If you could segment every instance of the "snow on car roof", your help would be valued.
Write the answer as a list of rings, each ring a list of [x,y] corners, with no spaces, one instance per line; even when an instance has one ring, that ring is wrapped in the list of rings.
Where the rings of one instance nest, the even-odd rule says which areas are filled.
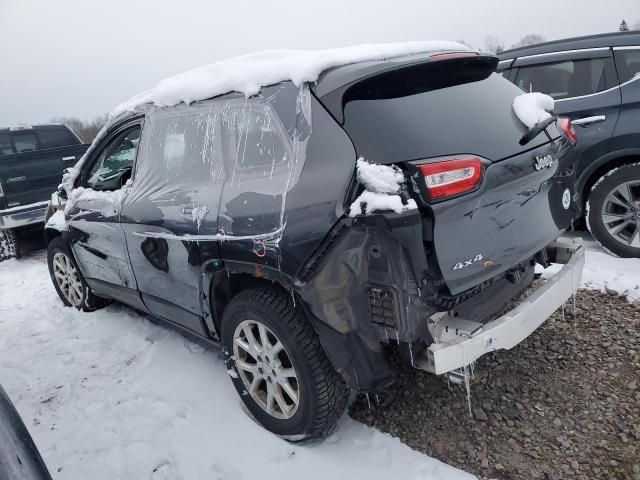
[[[135,96],[115,108],[115,114],[133,110],[144,104],[153,104],[157,106],[170,106],[182,103],[189,103],[236,91],[248,97],[259,93],[262,87],[290,80],[298,86],[306,82],[314,82],[323,71],[335,67],[354,63],[392,58],[421,53],[445,51],[468,51],[469,47],[457,42],[445,41],[416,41],[412,42],[378,44],[368,44],[323,50],[267,50],[220,61],[162,80],[154,87]]]

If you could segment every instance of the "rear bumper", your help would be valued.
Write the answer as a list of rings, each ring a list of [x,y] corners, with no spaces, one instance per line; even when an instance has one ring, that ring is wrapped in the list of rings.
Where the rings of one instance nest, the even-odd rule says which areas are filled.
[[[39,223],[44,223],[47,207],[50,201],[45,201],[32,204],[1,210],[0,211],[0,228],[8,229],[11,228],[16,228]]]
[[[549,248],[552,261],[565,264],[560,271],[514,309],[498,318],[483,325],[478,323],[446,315],[436,319],[428,327],[436,341],[424,351],[418,363],[419,367],[437,374],[442,374],[465,367],[487,353],[502,349],[511,349],[529,336],[572,296],[580,285],[585,258],[584,249],[578,241],[562,240],[554,243]]]

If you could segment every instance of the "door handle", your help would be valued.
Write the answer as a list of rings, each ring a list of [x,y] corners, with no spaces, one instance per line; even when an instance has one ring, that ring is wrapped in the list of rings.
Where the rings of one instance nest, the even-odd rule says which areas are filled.
[[[76,160],[76,156],[75,155],[73,156],[66,156],[61,159],[63,162],[67,161],[71,161]]]
[[[606,116],[604,115],[595,115],[597,116],[592,116],[580,118],[571,121],[572,124],[575,125],[585,126],[601,122],[606,120]]]

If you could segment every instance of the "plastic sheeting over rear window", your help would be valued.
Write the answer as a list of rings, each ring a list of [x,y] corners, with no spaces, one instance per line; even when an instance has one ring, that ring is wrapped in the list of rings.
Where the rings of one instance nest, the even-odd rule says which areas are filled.
[[[205,241],[246,241],[250,251],[254,246],[252,240],[268,241],[277,246],[286,224],[286,196],[298,180],[304,161],[306,144],[310,131],[308,86],[286,93],[283,87],[264,92],[272,94],[248,99],[238,96],[228,96],[194,104],[151,110],[147,113],[131,189],[123,205],[123,221],[148,224],[165,228],[172,233],[154,233],[149,236],[167,237]],[[290,117],[284,123],[277,109]]]

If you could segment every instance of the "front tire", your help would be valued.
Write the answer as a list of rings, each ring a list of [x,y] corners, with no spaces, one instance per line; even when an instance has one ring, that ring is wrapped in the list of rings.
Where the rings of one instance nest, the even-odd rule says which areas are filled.
[[[0,229],[0,262],[12,258],[16,258],[18,253],[18,249],[17,240],[14,232],[10,229]]]
[[[56,237],[48,244],[47,260],[50,276],[57,293],[64,304],[69,307],[73,307],[87,312],[96,310],[103,307],[108,304],[108,301],[94,294],[86,282],[67,243],[60,237]]]
[[[614,254],[624,258],[640,257],[640,163],[624,166],[616,169],[599,179],[592,188],[588,204],[587,225],[594,238],[605,248]]]
[[[242,291],[231,300],[225,309],[222,322],[222,339],[227,357],[227,367],[235,387],[247,408],[258,422],[271,432],[291,442],[306,441],[325,438],[332,433],[338,420],[346,408],[350,390],[333,368],[320,344],[319,339],[299,308],[295,307],[290,297],[273,289],[260,287]]]

